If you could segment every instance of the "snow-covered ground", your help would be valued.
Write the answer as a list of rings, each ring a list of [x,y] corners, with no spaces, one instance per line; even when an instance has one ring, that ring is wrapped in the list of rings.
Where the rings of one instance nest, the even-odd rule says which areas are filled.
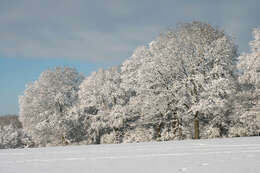
[[[180,172],[205,173],[260,173],[260,137],[246,137],[244,138],[216,139],[208,140],[193,140],[149,143],[129,144],[98,145],[80,146],[54,147],[26,149],[0,150],[0,173],[84,173],[162,173],[176,173]]]

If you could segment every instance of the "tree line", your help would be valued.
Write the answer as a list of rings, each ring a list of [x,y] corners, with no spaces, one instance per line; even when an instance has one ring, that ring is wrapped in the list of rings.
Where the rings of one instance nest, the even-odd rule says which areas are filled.
[[[205,23],[195,21],[195,22],[179,24],[177,27],[159,35],[155,40],[145,46],[138,47],[130,58],[126,60],[119,66],[105,70],[101,69],[87,77],[80,74],[75,69],[66,67],[45,70],[36,81],[27,85],[23,95],[19,97],[19,118],[23,126],[21,138],[26,138],[29,146],[37,146],[75,144],[93,144],[138,142],[176,140],[198,138],[234,137],[239,136],[255,136],[260,134],[260,109],[259,105],[260,73],[260,29],[253,29],[254,40],[250,42],[251,52],[239,54],[237,46],[233,41],[224,31]]]

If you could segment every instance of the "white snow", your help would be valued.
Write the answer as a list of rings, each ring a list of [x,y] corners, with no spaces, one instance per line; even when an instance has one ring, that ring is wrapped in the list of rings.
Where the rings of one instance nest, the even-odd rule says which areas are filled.
[[[14,149],[0,150],[0,173],[84,173],[156,173],[176,173],[181,172],[190,173],[198,173],[260,173],[260,137],[245,137],[243,138],[215,139],[207,140],[191,140],[179,141],[127,144],[98,145],[78,146],[54,147],[27,149]]]

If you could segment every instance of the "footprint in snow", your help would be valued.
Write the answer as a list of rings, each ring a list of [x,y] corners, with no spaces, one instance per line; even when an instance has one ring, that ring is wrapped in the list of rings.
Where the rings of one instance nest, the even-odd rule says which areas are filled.
[[[210,164],[206,163],[201,163],[200,166],[208,166]]]
[[[179,172],[183,172],[187,171],[187,168],[183,168],[179,169]]]

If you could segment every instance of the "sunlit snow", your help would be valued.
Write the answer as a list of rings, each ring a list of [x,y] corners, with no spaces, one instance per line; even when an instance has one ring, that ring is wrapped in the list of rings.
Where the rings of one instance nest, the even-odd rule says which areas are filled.
[[[72,173],[104,173],[164,173],[184,172],[201,173],[246,173],[256,173],[260,172],[260,137],[246,137],[244,138],[214,139],[208,140],[188,140],[182,141],[160,142],[132,144],[94,145],[82,146],[54,147],[27,149],[16,149],[0,150],[0,173]]]

